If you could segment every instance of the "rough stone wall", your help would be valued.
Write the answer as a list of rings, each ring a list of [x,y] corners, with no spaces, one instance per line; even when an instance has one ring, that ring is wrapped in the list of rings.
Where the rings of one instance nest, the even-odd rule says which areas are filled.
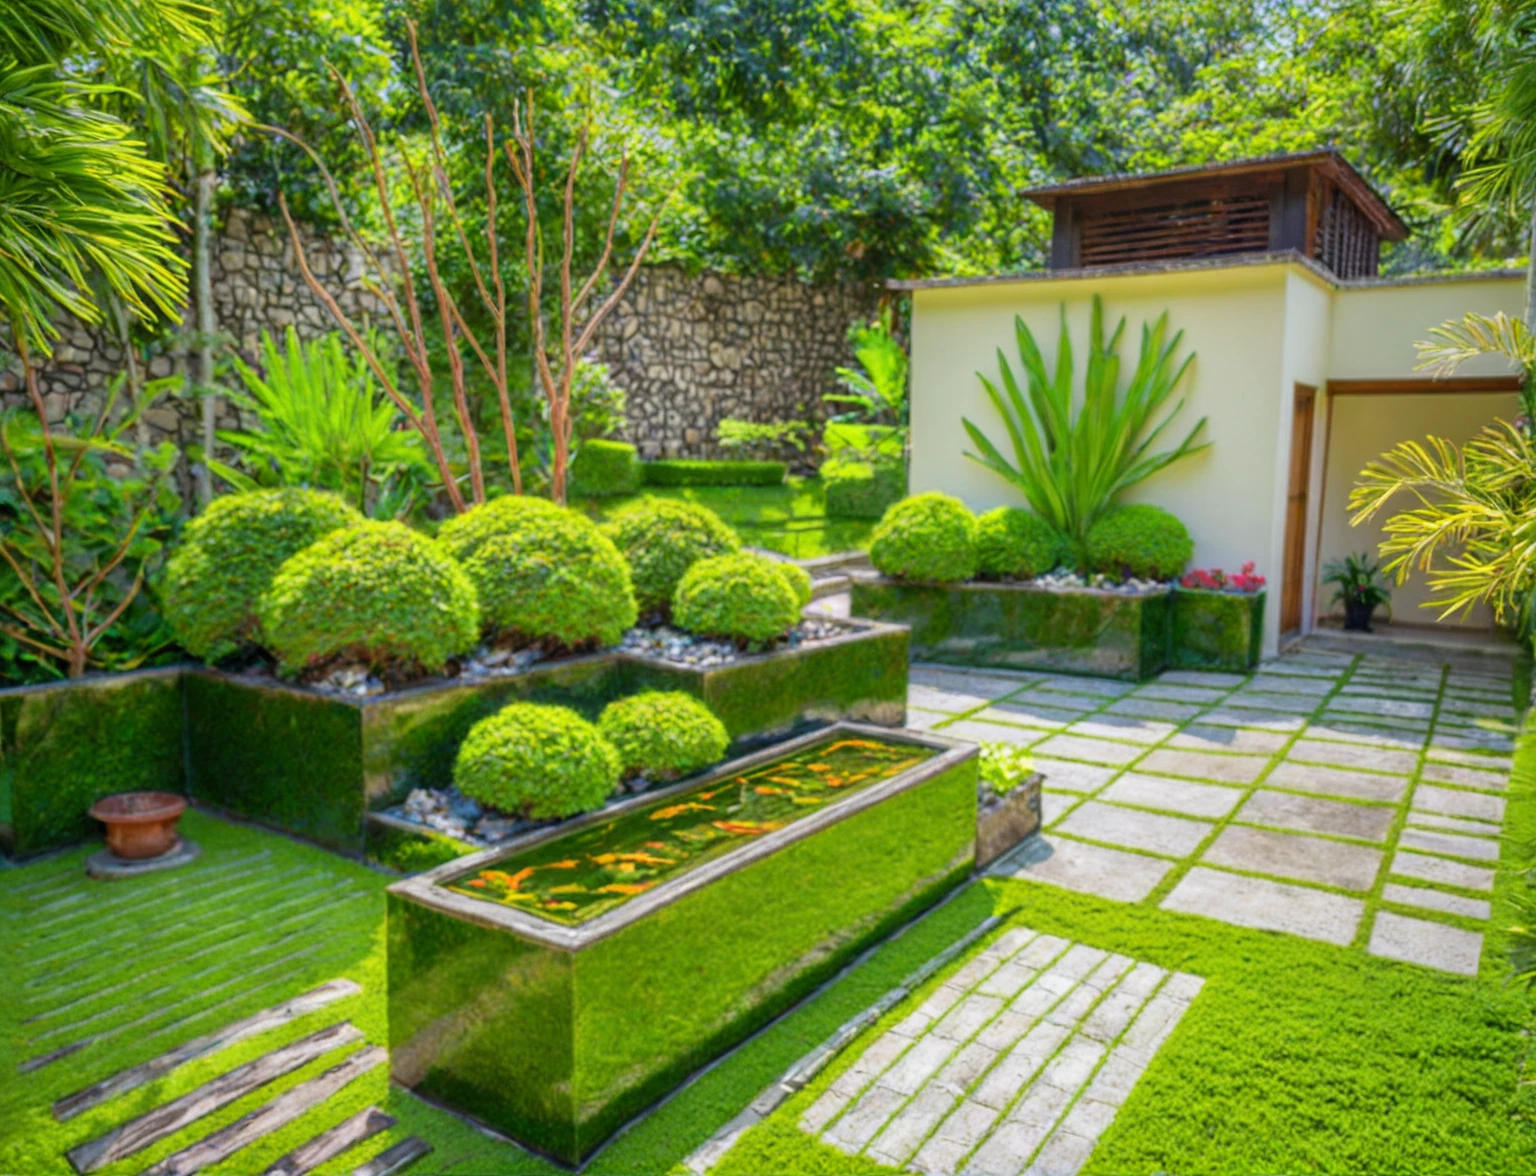
[[[823,420],[830,412],[821,395],[836,389],[833,368],[851,361],[845,333],[853,322],[873,316],[880,292],[864,286],[814,286],[791,279],[705,274],[694,276],[668,266],[643,270],[612,315],[600,327],[594,350],[628,394],[629,438],[646,458],[723,456],[714,439],[719,420],[730,417],[763,422],[792,419]]]

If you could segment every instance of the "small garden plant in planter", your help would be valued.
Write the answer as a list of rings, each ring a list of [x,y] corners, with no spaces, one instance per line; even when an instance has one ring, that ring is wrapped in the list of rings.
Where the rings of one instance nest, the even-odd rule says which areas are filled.
[[[977,521],[978,574],[991,580],[1032,579],[1055,569],[1068,556],[1065,541],[1048,523],[1032,512],[1015,508],[999,507],[980,516]]]
[[[786,566],[751,552],[741,552],[704,559],[692,565],[680,580],[673,599],[672,614],[677,625],[700,636],[723,638],[746,644],[763,644],[783,635],[799,621],[801,583],[797,578],[794,582],[780,569]]]
[[[710,510],[695,505],[663,499],[649,499],[618,514],[604,530],[629,563],[638,606],[642,613],[655,613],[667,610],[685,573],[699,560],[735,552],[741,547],[735,532]]]
[[[933,491],[906,499],[890,508],[872,533],[870,560],[886,576],[918,582],[949,583],[967,580],[976,574],[978,564],[977,521],[961,500]]]
[[[617,788],[622,768],[620,755],[596,727],[568,708],[535,704],[514,704],[475,724],[460,748],[454,767],[454,784],[465,796],[510,815],[538,820],[571,816],[600,806]]]
[[[1383,605],[1390,607],[1390,591],[1382,581],[1380,566],[1365,551],[1327,562],[1323,570],[1323,582],[1337,586],[1331,603],[1344,605],[1344,629],[1352,631],[1371,632],[1371,621],[1376,608]]]
[[[1149,504],[1133,504],[1115,508],[1104,515],[1089,531],[1087,542],[1087,564],[1091,572],[1115,579],[1126,579],[1152,583],[1165,582],[1179,576],[1193,555],[1193,541],[1183,523],[1168,511]]]
[[[1181,577],[1172,602],[1169,661],[1173,668],[1245,673],[1257,664],[1262,646],[1266,579],[1257,573],[1251,560],[1237,573],[1229,574],[1219,569],[1195,569]]]
[[[1041,774],[1036,770],[1032,756],[1022,748],[1010,743],[990,742],[980,744],[978,781],[977,868],[984,867],[1036,832],[1041,826]]]

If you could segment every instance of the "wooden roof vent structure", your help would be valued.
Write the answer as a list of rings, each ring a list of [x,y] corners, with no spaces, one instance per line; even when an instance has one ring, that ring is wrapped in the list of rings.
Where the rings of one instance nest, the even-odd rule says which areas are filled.
[[[1329,149],[1136,175],[1093,177],[1025,190],[1023,194],[1053,213],[1054,226],[1049,270],[1158,265],[1173,261],[1293,251],[1315,261],[1344,281],[1377,276],[1381,241],[1403,240],[1408,229],[1388,205],[1336,150]]]

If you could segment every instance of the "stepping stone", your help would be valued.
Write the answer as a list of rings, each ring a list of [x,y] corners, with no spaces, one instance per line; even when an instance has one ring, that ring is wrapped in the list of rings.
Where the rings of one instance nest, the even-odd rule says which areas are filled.
[[[1158,685],[1168,684],[1183,685],[1228,690],[1238,687],[1249,679],[1246,675],[1223,672],[1187,671],[1168,671],[1159,675],[1154,681]]]
[[[977,717],[991,721],[1038,727],[1051,730],[1063,728],[1081,717],[1081,711],[1050,706],[1033,700],[1027,695],[1020,699],[1002,701],[986,708]]]
[[[1412,806],[1415,810],[1503,824],[1506,803],[1502,797],[1476,792],[1472,792],[1420,783],[1413,792]]]
[[[1426,853],[1476,860],[1497,862],[1499,858],[1499,844],[1490,839],[1443,831],[1429,831],[1408,827],[1400,833],[1398,845]]]
[[[992,702],[992,698],[972,693],[963,693],[936,689],[920,685],[909,685],[907,696],[907,706],[927,710],[957,714],[981,708]]]
[[[1431,828],[1489,838],[1498,838],[1503,827],[1498,822],[1484,821],[1413,810],[1409,813],[1407,824],[1411,827]]]
[[[1113,679],[1064,675],[1057,675],[1045,679],[1038,688],[1045,691],[1057,691],[1067,694],[1090,695],[1102,698],[1119,698],[1131,692],[1136,688],[1136,684]]]
[[[1140,687],[1129,698],[1191,704],[1205,706],[1222,698],[1229,692],[1225,690],[1184,685],[1158,681]]]
[[[1071,735],[1061,734],[1049,737],[1035,749],[1043,755],[1117,766],[1126,766],[1145,752],[1143,747],[1111,742]]]
[[[1358,799],[1391,802],[1401,800],[1408,783],[1404,778],[1352,770],[1286,762],[1278,763],[1266,778],[1266,786]]]
[[[1207,822],[1128,810],[1090,800],[1074,810],[1054,827],[1054,831],[1176,858],[1186,857],[1196,849],[1214,827]]]
[[[1476,752],[1431,746],[1426,754],[1428,759],[1432,761],[1478,768],[1485,770],[1500,770],[1506,772],[1513,771],[1513,758],[1508,755],[1489,752]]]
[[[1038,839],[1042,844],[1028,855],[1029,861],[1009,875],[1015,878],[1046,883],[1075,891],[1126,902],[1140,902],[1155,889],[1172,867],[1172,863],[1155,858],[1077,841],[1052,834]]]
[[[1118,699],[1105,708],[1105,713],[1166,720],[1174,722],[1184,722],[1198,714],[1203,707],[1199,705],[1160,701],[1135,697]]]
[[[1514,751],[1514,740],[1506,736],[1483,732],[1455,735],[1443,728],[1438,728],[1431,739],[1431,754],[1448,750],[1461,751],[1485,751],[1501,753]]]
[[[1223,707],[1308,715],[1316,709],[1320,700],[1316,697],[1256,690],[1241,690],[1229,696]]]
[[[1420,757],[1414,752],[1385,749],[1349,743],[1335,743],[1304,737],[1296,741],[1286,753],[1286,759],[1341,767],[1359,768],[1378,772],[1408,775],[1418,767]]]
[[[1330,679],[1284,675],[1261,672],[1251,679],[1250,690],[1260,692],[1317,697],[1327,694],[1335,688],[1336,683]]]
[[[1306,728],[1305,735],[1309,738],[1417,751],[1428,741],[1428,726],[1418,729],[1407,723],[1388,727],[1338,720],[1312,721]]]
[[[1208,712],[1200,717],[1200,724],[1248,728],[1271,732],[1293,732],[1301,730],[1307,723],[1303,715],[1260,710],[1230,709],[1224,706]]]
[[[1382,888],[1382,901],[1487,921],[1491,916],[1491,904],[1488,900],[1475,899],[1421,887],[1412,887],[1396,883],[1389,883]]]
[[[1174,724],[1153,720],[1103,713],[1075,723],[1067,730],[1069,734],[1085,736],[1091,738],[1105,738],[1145,744],[1159,743],[1178,729]]]
[[[1290,738],[1286,733],[1233,727],[1209,726],[1202,724],[1191,724],[1168,740],[1167,747],[1186,750],[1258,753],[1268,755],[1280,750]]]
[[[939,723],[949,720],[954,716],[945,712],[923,710],[909,707],[906,712],[905,727],[911,730],[925,731],[930,730]]]
[[[1014,693],[1038,680],[1035,676],[1008,676],[980,671],[965,671],[920,664],[911,666],[909,673],[909,683],[948,692],[966,694],[995,699]]]
[[[419,1160],[432,1153],[434,1147],[418,1137],[412,1136],[394,1145],[367,1163],[353,1170],[352,1176],[393,1176],[406,1170]]]
[[[1406,917],[1387,911],[1378,911],[1367,949],[1370,954],[1465,976],[1475,976],[1478,970],[1483,940],[1482,934],[1436,922]]]
[[[1382,857],[1381,850],[1295,833],[1279,832],[1234,825],[1226,827],[1200,858],[1203,863],[1331,886],[1339,889],[1365,891],[1373,887]]]
[[[953,721],[937,729],[936,734],[978,743],[997,742],[1027,746],[1036,742],[1047,736],[1047,732],[1038,729],[985,722],[972,718]]]
[[[1366,714],[1395,718],[1427,720],[1434,714],[1434,703],[1426,701],[1407,701],[1367,696],[1352,696],[1340,694],[1329,701],[1329,709],[1336,712]]]
[[[1035,768],[1045,776],[1044,786],[1051,790],[1081,793],[1095,793],[1113,778],[1118,769],[1036,756],[1034,760]]]
[[[1390,870],[1392,874],[1467,890],[1492,892],[1495,874],[1494,870],[1400,849],[1393,858]]]
[[[1197,866],[1190,871],[1159,904],[1166,910],[1209,917],[1241,927],[1282,932],[1338,945],[1349,945],[1366,908],[1363,900],[1301,886],[1255,878]]]
[[[1136,772],[1127,772],[1099,795],[1100,800],[1178,813],[1190,816],[1216,819],[1226,816],[1241,801],[1243,794],[1239,789],[1163,777],[1146,776]]]
[[[360,1143],[394,1126],[397,1120],[376,1107],[369,1107],[338,1124],[285,1155],[268,1168],[263,1176],[304,1176],[316,1168]]]
[[[1269,759],[1261,756],[1211,753],[1164,748],[1152,751],[1138,765],[1138,770],[1195,779],[1202,779],[1244,785],[1253,783],[1269,764]]]
[[[1258,825],[1275,826],[1307,832],[1350,837],[1377,842],[1385,841],[1392,825],[1395,808],[1351,803],[1344,801],[1259,789],[1252,794],[1234,819]]]

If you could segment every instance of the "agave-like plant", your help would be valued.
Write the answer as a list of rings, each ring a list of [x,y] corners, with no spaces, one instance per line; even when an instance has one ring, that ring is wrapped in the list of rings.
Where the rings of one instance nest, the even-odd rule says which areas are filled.
[[[1158,420],[1195,357],[1192,353],[1176,363],[1182,330],[1169,337],[1166,311],[1153,325],[1143,324],[1137,364],[1122,392],[1118,347],[1126,324],[1123,317],[1106,341],[1101,299],[1093,297],[1083,396],[1074,396],[1074,362],[1064,303],[1061,309],[1061,328],[1055,372],[1048,372],[1036,340],[1021,316],[1015,319],[1016,340],[1028,390],[1022,389],[1006,356],[998,349],[1002,389],[978,371],[978,376],[1007,430],[1014,458],[1011,462],[969,418],[962,421],[977,451],[965,455],[1006,479],[1019,490],[1034,511],[1066,538],[1079,562],[1084,558],[1088,531],[1125,491],[1178,460],[1210,446],[1199,439],[1208,420],[1203,416],[1176,447],[1156,453],[1152,448],[1184,404],[1181,398]]]

